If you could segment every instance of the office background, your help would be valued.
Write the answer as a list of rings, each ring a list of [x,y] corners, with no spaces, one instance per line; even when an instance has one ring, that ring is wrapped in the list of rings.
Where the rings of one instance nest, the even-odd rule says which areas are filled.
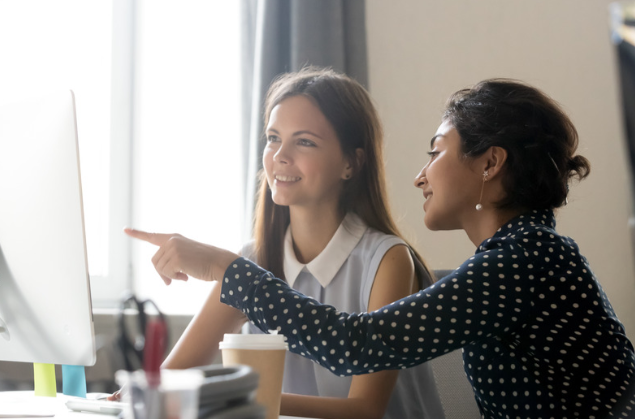
[[[578,129],[580,136],[579,152],[591,160],[591,177],[578,185],[573,183],[568,206],[559,211],[558,230],[575,238],[596,273],[630,336],[635,336],[635,278],[632,241],[628,221],[632,208],[630,178],[624,144],[615,52],[610,40],[608,0],[488,0],[472,1],[368,0],[365,5],[369,88],[384,123],[388,182],[392,209],[402,231],[417,247],[434,269],[453,269],[475,250],[463,232],[429,232],[423,224],[422,194],[412,186],[414,177],[426,162],[429,140],[438,126],[445,99],[456,90],[490,77],[510,77],[524,80],[543,89],[562,104]],[[161,37],[158,50],[141,44],[143,54],[154,57],[156,66],[162,65],[166,55],[183,61],[188,58],[175,52],[194,54],[201,50],[176,47],[165,27],[148,19],[145,26],[151,30],[145,36]],[[137,70],[138,82],[147,86],[145,96],[137,97],[137,105],[161,100],[161,93],[179,89],[178,82],[152,77],[156,69],[147,65]],[[171,147],[176,154],[175,144],[195,148],[197,138],[190,133],[162,131],[150,125],[161,122],[156,116],[140,114],[146,125],[135,130],[149,142],[158,141],[158,136],[181,136]],[[110,314],[96,318],[96,328],[105,347],[116,331],[116,323]],[[138,249],[148,266],[136,272],[138,282],[159,282],[149,263],[152,249]],[[209,107],[197,107],[193,113],[186,103],[179,103],[179,113],[165,115],[174,118],[205,118]],[[146,215],[140,227],[156,228],[159,214],[148,200],[143,209]],[[111,379],[113,363],[106,358],[100,369],[88,374],[103,380]],[[192,26],[205,26],[208,18],[196,14],[195,2],[187,2]],[[154,175],[144,174],[140,182],[164,183],[170,176],[154,167]],[[176,218],[192,218],[190,210],[176,203],[166,213]],[[162,287],[160,298],[187,299],[174,285],[168,290]],[[189,315],[173,316],[173,337],[185,327]],[[202,301],[206,284],[199,284],[196,291],[198,302],[184,304],[193,313]],[[196,61],[196,71],[188,74],[192,77],[205,77],[209,62]],[[203,153],[189,156],[199,165],[205,165],[209,159]],[[197,192],[168,185],[179,192],[178,199]],[[142,164],[149,168],[153,156],[144,153]],[[116,39],[125,38],[125,25],[113,34]],[[213,242],[214,233],[192,237]],[[125,57],[117,56],[113,65],[126,65]],[[185,233],[176,221],[167,227]],[[179,164],[185,164],[188,154],[178,154]],[[137,195],[150,194],[137,183]],[[125,7],[126,2],[115,0],[115,9]],[[127,107],[130,97],[117,97]],[[114,112],[113,118],[125,119],[125,114]],[[194,81],[188,88],[205,87]],[[213,230],[213,225],[206,223],[204,229]],[[186,14],[179,14],[178,19],[188,19]],[[208,31],[210,39],[219,37]],[[194,284],[181,284],[183,289]],[[212,183],[210,189],[219,191]]]
[[[444,1],[407,1],[387,2],[370,0],[366,5],[370,90],[385,126],[387,170],[392,208],[401,228],[435,269],[458,267],[475,249],[463,232],[431,232],[423,225],[422,196],[412,185],[414,177],[425,162],[430,139],[437,128],[445,99],[456,90],[490,77],[509,77],[524,80],[544,90],[562,104],[578,129],[580,139],[579,152],[590,160],[592,168],[590,177],[578,184],[572,184],[569,204],[558,212],[557,229],[575,239],[601,282],[629,336],[635,336],[635,278],[631,237],[628,222],[631,206],[630,181],[623,132],[615,51],[610,41],[609,1],[537,0],[532,2],[496,0],[448,2]]]

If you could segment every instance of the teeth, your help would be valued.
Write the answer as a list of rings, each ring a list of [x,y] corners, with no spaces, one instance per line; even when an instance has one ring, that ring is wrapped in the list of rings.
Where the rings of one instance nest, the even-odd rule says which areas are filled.
[[[297,181],[301,179],[300,177],[299,177],[276,175],[275,178],[275,179],[280,181],[287,182]]]

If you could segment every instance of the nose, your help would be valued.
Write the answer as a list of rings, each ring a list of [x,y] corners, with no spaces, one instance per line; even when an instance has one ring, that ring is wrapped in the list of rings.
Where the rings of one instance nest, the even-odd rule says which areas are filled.
[[[426,183],[426,174],[427,166],[429,165],[426,164],[415,178],[414,181],[414,186],[418,188],[423,188],[423,187]]]
[[[284,164],[289,164],[291,161],[291,157],[288,148],[288,146],[281,142],[276,152],[274,153],[273,157],[273,161],[277,163]]]

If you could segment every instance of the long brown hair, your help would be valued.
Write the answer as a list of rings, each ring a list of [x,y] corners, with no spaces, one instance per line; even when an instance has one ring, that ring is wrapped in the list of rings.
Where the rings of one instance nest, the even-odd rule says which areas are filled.
[[[377,113],[368,93],[358,82],[333,70],[308,67],[298,72],[283,74],[271,84],[265,102],[264,124],[266,128],[273,108],[287,98],[295,96],[306,97],[316,104],[334,129],[343,152],[353,166],[353,176],[344,182],[339,204],[342,214],[352,212],[359,216],[368,226],[386,234],[400,236],[387,205],[383,157],[383,131]],[[290,221],[289,207],[274,204],[265,174],[261,171],[259,194],[256,207],[254,227],[255,247],[258,263],[278,277],[284,279],[283,264],[283,253],[284,237]],[[420,286],[427,286],[432,275],[419,254],[410,246],[417,268],[417,277]],[[363,149],[363,158],[360,162],[356,157],[356,149]]]

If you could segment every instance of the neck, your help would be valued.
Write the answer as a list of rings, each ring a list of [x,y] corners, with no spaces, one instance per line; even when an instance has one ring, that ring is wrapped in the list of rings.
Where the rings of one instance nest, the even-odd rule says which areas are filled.
[[[345,214],[340,214],[337,208],[324,208],[290,207],[290,223],[295,253],[299,262],[304,263],[308,263],[320,254],[327,245],[337,230],[343,219]]]
[[[524,210],[512,209],[493,209],[483,209],[483,211],[471,218],[471,219],[463,228],[466,232],[471,242],[477,247],[485,240],[493,236],[500,227],[510,220],[525,212]]]

